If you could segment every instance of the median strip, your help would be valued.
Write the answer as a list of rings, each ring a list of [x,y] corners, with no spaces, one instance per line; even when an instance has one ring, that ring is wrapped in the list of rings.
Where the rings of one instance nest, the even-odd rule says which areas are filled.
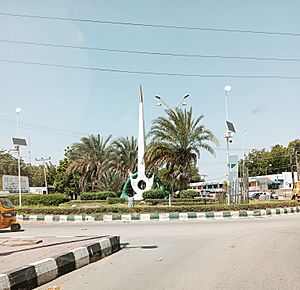
[[[76,223],[87,222],[108,222],[121,221],[125,222],[138,221],[150,221],[155,220],[163,222],[164,221],[179,220],[184,221],[193,219],[194,220],[212,220],[232,218],[233,219],[244,218],[248,218],[283,215],[291,214],[300,212],[300,206],[293,207],[272,209],[245,210],[235,211],[204,212],[169,213],[135,214],[94,215],[47,215],[43,216],[39,215],[17,215],[17,220],[20,222],[26,221],[33,222],[44,222],[48,223],[55,222],[72,222]]]

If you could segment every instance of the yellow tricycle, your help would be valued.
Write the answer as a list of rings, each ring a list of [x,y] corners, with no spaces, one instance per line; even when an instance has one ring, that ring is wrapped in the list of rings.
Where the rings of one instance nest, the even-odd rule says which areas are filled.
[[[0,229],[9,228],[10,226],[11,231],[20,231],[21,227],[21,225],[17,222],[16,217],[16,211],[13,204],[7,195],[0,195]]]

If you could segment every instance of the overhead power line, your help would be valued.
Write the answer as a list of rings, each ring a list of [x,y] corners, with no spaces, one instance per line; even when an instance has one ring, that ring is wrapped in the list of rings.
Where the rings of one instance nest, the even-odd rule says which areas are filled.
[[[74,137],[80,137],[89,135],[88,133],[72,131],[63,129],[52,128],[52,127],[36,125],[28,123],[20,122],[19,125],[20,128],[27,129],[39,132],[44,132],[52,134],[63,135]],[[0,118],[0,125],[3,125],[12,127],[16,127],[16,122],[12,120]]]
[[[241,60],[256,61],[278,61],[282,62],[286,61],[291,62],[299,62],[300,58],[289,58],[267,57],[245,56],[238,56],[222,55],[214,54],[216,55],[200,54],[173,53],[158,51],[133,50],[115,49],[99,47],[81,46],[68,45],[53,43],[36,42],[15,40],[0,39],[0,42],[5,43],[19,44],[26,45],[47,47],[64,48],[85,50],[107,52],[119,53],[130,54],[135,54],[155,56],[163,56],[185,58],[204,58],[231,59]]]
[[[178,73],[164,72],[150,71],[128,70],[116,69],[96,67],[80,66],[75,66],[59,64],[54,64],[38,62],[29,61],[11,60],[1,58],[0,62],[9,63],[28,65],[33,65],[40,66],[61,68],[82,70],[91,71],[107,72],[116,73],[122,73],[140,75],[168,76],[183,77],[206,78],[225,78],[248,79],[277,79],[296,80],[300,80],[300,75],[291,76],[285,75],[252,75],[218,74],[190,74]]]
[[[1,12],[0,15],[12,17],[28,18],[49,20],[66,21],[70,21],[88,23],[93,23],[111,25],[139,27],[155,28],[160,29],[175,29],[186,30],[201,31],[214,32],[233,33],[237,33],[258,34],[263,35],[286,36],[292,36],[299,37],[300,33],[294,32],[267,31],[260,30],[242,29],[212,28],[214,27],[202,27],[179,25],[169,25],[145,23],[124,21],[96,20],[98,19],[71,18],[73,17],[56,17],[39,15],[23,14],[7,13]]]

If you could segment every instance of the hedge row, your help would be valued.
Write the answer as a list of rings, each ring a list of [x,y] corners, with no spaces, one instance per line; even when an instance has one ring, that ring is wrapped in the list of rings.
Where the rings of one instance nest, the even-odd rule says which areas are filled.
[[[199,193],[193,190],[189,189],[185,190],[180,191],[180,198],[193,198],[199,196]]]
[[[209,199],[205,199],[185,198],[174,198],[176,199],[172,199],[171,203],[174,205],[193,205],[198,204],[196,205],[211,204],[216,204],[220,202],[218,201]],[[163,205],[168,204],[168,200],[164,199],[146,199],[141,202],[144,202],[153,205],[157,205],[161,204]]]
[[[114,192],[106,191],[102,191],[104,192],[98,192],[86,193],[82,193],[80,194],[81,200],[106,200],[108,198],[116,198],[117,196],[118,195]]]
[[[121,214],[130,213],[160,213],[183,212],[205,212],[228,211],[253,210],[258,209],[278,208],[285,207],[293,207],[298,205],[298,203],[294,201],[284,201],[280,202],[265,203],[253,204],[225,205],[205,205],[183,206],[136,206],[133,208],[128,208],[124,205],[125,206],[111,206],[89,207],[65,208],[66,207],[46,208],[29,208],[23,207],[17,210],[19,214],[39,214],[43,215],[50,214],[56,215],[81,214],[104,214],[117,213]]]
[[[63,194],[48,194],[44,195],[36,194],[22,194],[22,205],[28,206],[35,205],[53,206],[57,206],[62,203],[69,201],[69,199],[67,195]],[[15,206],[19,205],[19,195],[17,194],[11,194],[13,195],[9,195],[9,197]]]
[[[146,199],[161,199],[165,198],[165,197],[167,194],[167,192],[161,189],[152,189],[150,190],[144,191],[143,194],[143,198]]]

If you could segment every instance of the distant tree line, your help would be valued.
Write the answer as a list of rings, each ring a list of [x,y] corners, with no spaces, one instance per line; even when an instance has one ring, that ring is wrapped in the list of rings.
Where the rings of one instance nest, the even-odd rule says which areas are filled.
[[[271,174],[277,174],[288,171],[296,171],[296,160],[300,161],[300,139],[296,139],[288,143],[287,147],[282,146],[284,145],[277,144],[271,147],[271,150],[262,149],[260,150],[255,149],[249,152],[245,157],[245,164],[249,171],[249,176],[259,176]],[[243,161],[240,159],[240,168],[242,168]]]

